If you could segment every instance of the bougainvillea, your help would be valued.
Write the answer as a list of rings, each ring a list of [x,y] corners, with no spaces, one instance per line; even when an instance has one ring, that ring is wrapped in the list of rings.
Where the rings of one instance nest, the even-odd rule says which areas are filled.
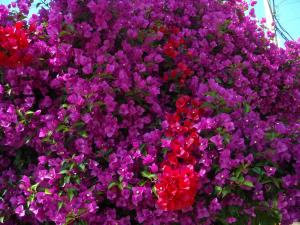
[[[23,28],[24,24],[20,20],[13,26],[0,27],[0,67],[15,67],[19,65],[26,65],[30,63],[32,56],[25,51],[29,44],[29,32]],[[33,31],[32,25],[29,30]]]
[[[157,204],[159,208],[167,211],[184,209],[192,206],[195,200],[195,196],[197,191],[198,181],[197,173],[194,171],[193,166],[189,165],[187,166],[181,166],[178,168],[173,169],[172,167],[168,166],[164,166],[162,169],[162,175],[159,180],[159,181],[156,185],[156,191],[158,195],[158,199]]]
[[[242,225],[249,224],[288,225],[300,220],[300,42],[287,42],[284,49],[272,43],[273,34],[265,31],[264,20],[260,25],[254,18],[254,11],[243,0],[138,0],[53,0],[48,4],[44,2],[39,13],[26,20],[31,1],[19,0],[8,7],[0,4],[0,224],[125,224],[237,224]],[[244,13],[250,8],[250,17]]]

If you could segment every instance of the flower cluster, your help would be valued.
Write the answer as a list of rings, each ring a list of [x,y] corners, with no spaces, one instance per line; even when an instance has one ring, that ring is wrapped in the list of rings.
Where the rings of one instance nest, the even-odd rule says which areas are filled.
[[[167,41],[163,47],[163,52],[166,57],[168,57],[166,60],[168,60],[168,58],[173,61],[177,61],[175,60],[180,57],[177,56],[184,56],[184,59],[180,59],[183,61],[178,61],[176,67],[170,70],[165,72],[163,77],[164,81],[172,80],[174,82],[179,82],[180,86],[184,86],[186,79],[191,76],[193,72],[186,64],[184,60],[188,60],[192,57],[192,53],[188,50],[183,37],[178,36],[180,29],[176,27],[174,28],[170,28],[166,30],[168,31],[163,30],[164,35],[168,37],[169,36],[165,35],[170,33],[173,34],[172,38],[167,39]]]
[[[157,194],[159,198],[157,204],[161,209],[166,210],[176,210],[185,209],[193,205],[195,198],[198,186],[198,180],[197,173],[194,172],[193,166],[189,165],[176,168],[175,169],[167,165],[162,168],[163,173],[159,181],[156,185]]]
[[[176,102],[176,112],[173,114],[166,115],[168,129],[167,127],[165,134],[168,139],[162,140],[162,142],[169,143],[171,151],[166,155],[166,159],[163,163],[162,170],[162,175],[156,185],[156,188],[158,196],[158,201],[157,203],[160,208],[164,210],[176,210],[188,208],[193,205],[198,185],[199,187],[199,178],[194,170],[194,166],[196,163],[196,159],[193,153],[198,147],[200,144],[200,139],[193,125],[199,120],[203,110],[201,107],[201,102],[196,99],[192,99],[188,96],[185,95],[178,98]]]
[[[19,65],[29,64],[31,61],[31,55],[27,54],[25,50],[28,48],[29,42],[29,31],[33,31],[33,26],[30,27],[28,32],[24,27],[24,23],[20,21],[17,21],[14,26],[10,26],[2,27],[0,25],[0,66],[5,67],[15,67]]]
[[[221,1],[217,0],[139,0],[52,0],[50,4],[41,3],[39,14],[25,20],[31,0],[19,0],[11,5],[12,10],[0,4],[0,65],[0,224],[121,224],[158,224],[225,224],[278,224],[287,225],[300,220],[300,132],[300,94],[299,85],[300,63],[300,42],[287,42],[285,48],[280,48],[271,42],[272,33],[266,34],[264,24],[259,24],[253,19],[254,11],[242,0]],[[36,24],[32,32],[27,24]],[[245,14],[248,9],[252,12],[250,17]]]

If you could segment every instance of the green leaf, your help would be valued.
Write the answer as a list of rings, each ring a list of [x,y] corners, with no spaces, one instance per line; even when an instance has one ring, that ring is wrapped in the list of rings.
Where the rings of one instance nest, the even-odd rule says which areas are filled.
[[[65,176],[64,179],[63,186],[66,186],[64,185],[70,183],[70,180],[71,176]]]
[[[118,181],[119,179],[119,183],[121,183],[123,180],[123,176],[119,176]]]
[[[0,223],[4,223],[4,216],[0,216]]]
[[[114,187],[117,186],[118,186],[118,182],[111,182],[108,186],[108,190],[109,190]]]
[[[250,181],[244,181],[243,184],[244,185],[248,187],[254,187],[253,183]]]
[[[208,92],[204,95],[208,96],[217,97],[218,95],[218,93],[214,91],[210,91],[212,92]]]
[[[35,195],[36,194],[31,194],[28,199],[27,202],[27,206],[28,208],[33,201],[34,201]]]
[[[253,218],[253,225],[275,225],[280,224],[280,215],[278,211],[279,210],[265,210],[263,211],[259,210],[255,210],[256,216],[257,217]]]
[[[152,188],[152,192],[158,199],[158,196],[157,191],[155,186],[153,186]]]
[[[260,175],[263,175],[264,173],[264,172],[261,168],[257,167],[253,167],[255,168],[252,168],[252,171]]]
[[[48,188],[45,188],[45,192],[44,190],[45,194],[50,195],[52,194]]]
[[[25,115],[33,115],[35,113],[32,111],[29,111],[25,112]]]
[[[117,182],[111,182],[108,187],[108,191],[109,190],[114,187],[116,186],[121,190],[123,190],[123,185],[121,181]],[[123,179],[122,177],[121,180]],[[120,178],[119,179],[120,181]]]
[[[273,177],[271,177],[271,179],[277,188],[280,189],[280,184],[281,180],[277,178]]]
[[[85,171],[85,164],[83,163],[79,164],[78,166],[81,171]]]
[[[117,185],[120,190],[123,190],[123,186],[122,183],[119,182],[118,185]]]
[[[31,190],[35,192],[37,191],[37,186],[38,188],[39,183],[37,183],[31,186]]]
[[[70,34],[70,32],[64,30],[60,32],[59,35],[61,37],[65,36]]]
[[[72,201],[73,197],[74,197],[76,191],[77,190],[73,188],[69,188],[67,191],[67,194],[70,201]]]
[[[61,170],[60,173],[61,174],[68,174],[69,172],[69,170],[63,169],[65,170]]]
[[[74,126],[77,128],[81,128],[85,126],[85,123],[82,121],[78,121],[80,122],[76,122]]]
[[[212,34],[207,34],[206,37],[207,40],[213,40],[214,39],[214,35]]]
[[[235,182],[238,182],[238,178],[236,177],[232,177],[229,179]]]
[[[58,211],[61,209],[64,203],[65,202],[59,201],[58,204]]]
[[[244,111],[245,113],[249,113],[251,109],[250,105],[248,103],[244,103]]]
[[[88,223],[86,221],[82,220],[81,220],[77,222],[76,221],[74,225],[88,225]]]
[[[156,179],[157,179],[157,175],[155,174],[153,174],[147,171],[143,171],[142,170],[141,175],[146,178],[151,180]]]
[[[79,176],[75,176],[75,178],[74,178],[76,183],[79,184],[81,183],[81,178]]]
[[[143,180],[139,182],[139,186],[144,186],[148,181],[147,180]]]
[[[68,108],[69,105],[67,104],[62,104],[61,107],[64,108]]]
[[[42,141],[43,142],[45,142],[51,144],[56,144],[56,141],[52,139],[48,136],[48,137],[43,138]]]
[[[265,134],[265,138],[269,141],[271,141],[280,136],[280,134],[276,132],[268,132]]]
[[[225,187],[224,189],[223,187],[222,194],[222,198],[223,198],[230,193],[231,193],[231,189],[229,187]]]
[[[223,134],[224,133],[224,129],[222,127],[218,127],[216,130],[219,134]]]
[[[162,150],[164,157],[166,155],[169,150],[168,148],[163,148]]]
[[[230,134],[226,133],[224,133],[223,136],[224,142],[225,144],[229,144],[231,139],[231,138]]]
[[[68,214],[66,218],[66,222],[65,225],[71,224],[75,219],[73,214]]]
[[[235,172],[235,177],[239,178],[244,168],[244,165],[240,165],[242,166],[239,166]]]
[[[66,125],[62,124],[61,124],[57,127],[56,131],[59,132],[63,132],[64,133],[69,131],[69,129]]]
[[[262,184],[272,183],[272,180],[268,177],[264,179],[261,183]]]
[[[79,208],[77,214],[77,216],[79,216],[85,213],[86,211],[86,209],[84,208]]]
[[[145,157],[147,155],[146,144],[145,143],[141,145],[140,147],[140,151]]]
[[[87,138],[88,136],[87,131],[83,130],[78,133],[84,138]]]
[[[80,222],[81,225],[88,225],[88,223],[86,221],[82,220]]]
[[[243,183],[245,179],[243,178],[245,177],[241,176],[238,178],[238,182],[241,183]]]
[[[222,187],[218,186],[215,186],[215,190],[217,194],[220,194],[222,191]]]
[[[16,111],[18,116],[23,120],[25,119],[25,118],[21,110],[19,109]]]
[[[75,166],[76,165],[74,161],[73,163],[70,164],[70,170],[72,170]]]

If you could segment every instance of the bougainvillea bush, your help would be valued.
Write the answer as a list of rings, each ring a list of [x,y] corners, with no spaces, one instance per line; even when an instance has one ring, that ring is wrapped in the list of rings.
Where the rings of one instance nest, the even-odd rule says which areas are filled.
[[[0,5],[0,208],[0,223],[12,225],[19,224],[78,224],[122,225],[131,224],[177,224],[190,225],[194,224],[287,225],[300,220],[300,42],[287,42],[285,48],[280,48],[271,42],[274,35],[265,29],[264,22],[257,23],[252,6],[240,0],[56,0],[42,4],[39,14],[26,19],[30,5],[30,0],[20,0],[8,6]],[[244,14],[249,8],[250,16]]]

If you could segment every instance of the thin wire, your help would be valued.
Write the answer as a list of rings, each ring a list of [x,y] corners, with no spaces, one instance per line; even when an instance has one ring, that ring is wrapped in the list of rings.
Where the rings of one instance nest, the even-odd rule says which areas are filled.
[[[293,38],[287,30],[283,27],[279,21],[279,19],[277,18],[275,6],[275,0],[272,0],[272,3],[274,4],[271,4],[270,0],[267,0],[269,8],[272,13],[272,17],[274,22],[275,22],[275,34],[276,36],[276,31],[278,31],[278,32],[285,40],[288,39],[287,36],[291,39],[294,40]]]
[[[276,15],[275,1],[276,0],[272,0],[273,8],[274,15]]]
[[[295,40],[293,38],[288,31],[286,31],[284,27],[283,27],[275,15],[274,19],[275,17],[276,24],[278,24],[280,29],[290,37],[290,39]]]
[[[274,16],[275,13],[273,9],[275,8],[273,7],[271,7],[271,3],[270,0],[267,0],[268,6],[271,13],[273,23],[275,21],[274,18],[275,14]],[[278,45],[277,34],[276,35],[278,28],[277,30],[276,24],[276,22],[274,28],[275,40],[275,44]],[[281,35],[281,32],[280,33]]]
[[[289,41],[289,39],[284,35],[286,34],[282,33],[282,30],[281,32],[278,28],[277,30],[278,32],[285,41]]]

